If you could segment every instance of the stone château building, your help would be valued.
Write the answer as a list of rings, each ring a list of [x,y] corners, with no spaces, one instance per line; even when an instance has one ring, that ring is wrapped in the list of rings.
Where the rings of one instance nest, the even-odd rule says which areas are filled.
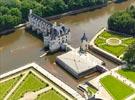
[[[56,22],[53,24],[50,22],[40,17],[33,13],[32,14],[32,10],[31,9],[28,17],[28,21],[29,21],[27,25],[27,27],[31,27],[34,32],[36,29],[37,33],[38,34],[42,34],[44,42],[44,46],[49,48],[49,51],[52,52],[56,51],[60,49],[66,49],[67,43],[71,42],[70,41],[71,36],[70,31],[70,29],[63,24],[61,24],[57,25]]]

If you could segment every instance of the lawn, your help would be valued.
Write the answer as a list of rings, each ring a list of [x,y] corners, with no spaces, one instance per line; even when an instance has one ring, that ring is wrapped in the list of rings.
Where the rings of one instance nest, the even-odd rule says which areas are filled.
[[[135,84],[135,71],[133,71],[126,69],[121,69],[123,70],[118,70],[118,73],[130,80],[134,82]]]
[[[131,37],[123,36],[125,35],[121,35],[114,33],[105,31],[99,35],[96,39],[95,41],[95,45],[104,50],[118,57],[120,57],[128,48],[128,46],[135,42],[135,38]],[[111,39],[111,38],[115,39],[114,38],[119,40],[120,41],[115,41],[113,42],[117,42],[120,44],[112,45],[107,42],[108,39]]]
[[[65,98],[57,92],[54,90],[49,90],[48,92],[41,94],[40,95],[37,100],[66,100],[66,98]]]
[[[112,54],[113,54],[118,57],[122,54],[123,54],[126,49],[125,46],[119,45],[121,46],[111,46],[107,44],[103,45],[102,45],[99,47]]]
[[[46,83],[41,80],[36,76],[32,73],[29,73],[27,76],[17,89],[18,90],[15,90],[14,94],[10,95],[12,96],[8,98],[10,98],[10,100],[17,100],[22,97],[25,93],[32,91],[34,92],[35,91],[39,90],[48,86],[47,83]]]
[[[101,83],[108,92],[108,94],[109,92],[111,96],[116,100],[122,100],[131,95],[134,93],[135,93],[135,90],[134,89],[130,87],[125,84],[122,83],[122,82],[110,75],[106,76],[104,78],[100,79],[100,81]]]
[[[3,99],[7,94],[13,87],[18,81],[21,77],[22,76],[18,76],[14,78],[1,83],[0,84],[0,100],[4,100]]]

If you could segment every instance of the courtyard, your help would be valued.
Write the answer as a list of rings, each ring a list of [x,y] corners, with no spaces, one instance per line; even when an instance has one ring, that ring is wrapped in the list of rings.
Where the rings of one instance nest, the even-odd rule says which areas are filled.
[[[114,55],[119,58],[120,57],[121,57],[128,48],[128,46],[135,42],[135,38],[130,36],[127,36],[118,34],[111,32],[105,31],[103,32],[99,35],[97,37],[94,42],[95,42],[95,45],[100,48]]]

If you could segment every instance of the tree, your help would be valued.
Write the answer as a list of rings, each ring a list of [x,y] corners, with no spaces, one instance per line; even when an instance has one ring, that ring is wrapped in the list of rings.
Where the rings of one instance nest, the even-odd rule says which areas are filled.
[[[26,20],[28,18],[29,10],[30,9],[34,8],[33,7],[32,2],[29,0],[24,0],[23,2],[22,0],[21,7],[21,12],[23,12],[22,16],[23,20]]]
[[[42,17],[46,17],[58,14],[71,10],[79,9],[85,7],[90,7],[98,5],[105,3],[106,0],[0,0],[0,31],[1,31],[5,29],[13,28],[16,25],[22,22],[24,22],[28,20],[28,16],[30,8],[31,9],[33,9],[33,12],[38,15]],[[132,10],[131,14],[134,15],[133,12]]]
[[[122,33],[124,33],[128,35],[135,35],[135,16],[134,18],[135,14],[135,8],[133,7],[129,9],[124,11],[117,12],[110,16],[108,20],[108,28],[111,30],[116,31]]]
[[[135,66],[135,43],[129,47],[127,51],[124,55],[123,60],[125,60],[127,63],[129,67],[129,69],[132,69],[134,65]]]
[[[135,8],[132,4],[132,6],[130,6],[127,10],[128,13],[134,18],[135,18]]]
[[[53,5],[54,13],[58,14],[63,12],[67,9],[67,5],[65,4],[63,0],[55,0]]]
[[[7,7],[3,6],[1,6],[0,9],[1,14],[3,15],[8,13],[9,9]]]
[[[21,1],[19,0],[0,0],[0,5],[5,6],[9,8],[20,8],[21,4]]]
[[[11,8],[9,11],[9,15],[13,16],[22,17],[22,14],[18,8]]]

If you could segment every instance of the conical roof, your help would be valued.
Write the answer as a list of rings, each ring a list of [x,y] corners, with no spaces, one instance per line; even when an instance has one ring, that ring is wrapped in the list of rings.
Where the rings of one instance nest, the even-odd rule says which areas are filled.
[[[81,37],[81,41],[85,40],[86,42],[88,40],[85,33],[84,32],[82,39]]]

